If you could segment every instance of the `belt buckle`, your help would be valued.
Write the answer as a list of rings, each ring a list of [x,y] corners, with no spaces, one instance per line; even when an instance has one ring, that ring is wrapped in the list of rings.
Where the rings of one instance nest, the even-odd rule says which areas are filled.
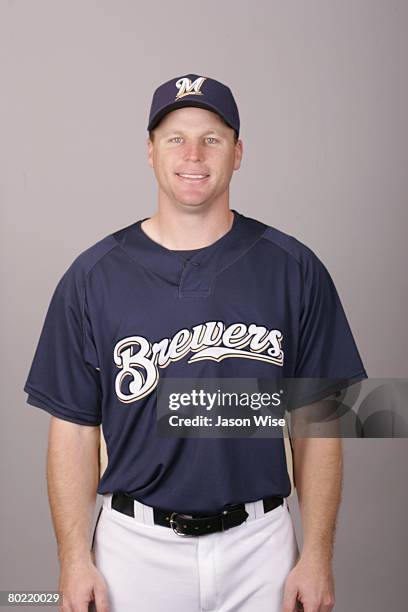
[[[194,535],[192,534],[185,534],[177,530],[177,525],[178,527],[177,521],[173,518],[179,514],[176,512],[172,512],[171,516],[170,517],[170,524],[172,528],[174,533],[181,537],[194,537]],[[176,525],[176,529],[175,527]]]

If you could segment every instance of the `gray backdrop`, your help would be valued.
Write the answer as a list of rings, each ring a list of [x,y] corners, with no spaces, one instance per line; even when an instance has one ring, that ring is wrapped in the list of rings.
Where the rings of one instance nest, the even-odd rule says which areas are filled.
[[[2,365],[1,524],[2,532],[1,589],[56,589],[58,570],[46,491],[45,464],[49,415],[26,404],[23,386],[51,295],[59,278],[77,254],[109,233],[154,212],[156,196],[154,176],[146,161],[145,144],[148,109],[154,87],[171,77],[190,72],[212,76],[230,84],[239,104],[244,145],[243,165],[233,179],[231,207],[296,236],[314,250],[333,275],[369,377],[407,377],[406,272],[407,185],[407,112],[408,3],[403,0],[318,0],[303,2],[260,0],[256,2],[208,1],[203,4],[179,0],[140,3],[122,0],[0,1],[0,96],[1,308]],[[406,609],[406,566],[408,497],[406,491],[407,440],[345,440],[345,477],[344,498],[339,517],[335,558],[337,612],[380,612]],[[291,506],[301,540],[297,502],[292,495]]]

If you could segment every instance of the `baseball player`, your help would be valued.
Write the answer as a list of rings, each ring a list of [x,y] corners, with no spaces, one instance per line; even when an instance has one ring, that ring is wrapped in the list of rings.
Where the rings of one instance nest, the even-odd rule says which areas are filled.
[[[158,206],[155,214],[112,233],[78,255],[55,288],[25,387],[29,403],[51,413],[47,476],[51,509],[57,538],[64,612],[85,612],[92,601],[98,612],[254,612],[331,611],[334,604],[331,549],[341,476],[339,439],[294,440],[294,468],[305,540],[300,554],[287,501],[291,488],[283,438],[224,437],[165,437],[157,435],[156,390],[163,379],[244,379],[319,378],[357,381],[367,376],[338,295],[328,271],[313,251],[294,237],[230,208],[229,186],[233,174],[240,166],[243,152],[238,109],[230,88],[213,78],[190,74],[171,79],[157,88],[153,96],[148,125],[148,160],[158,184]],[[109,461],[99,480],[98,455],[101,425]],[[91,521],[97,493],[103,496],[103,504],[92,536]]]

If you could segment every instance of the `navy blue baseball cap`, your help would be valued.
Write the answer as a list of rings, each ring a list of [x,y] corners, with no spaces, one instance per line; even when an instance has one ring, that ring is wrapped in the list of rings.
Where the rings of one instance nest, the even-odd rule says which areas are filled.
[[[184,76],[174,78],[159,86],[154,92],[149,116],[148,131],[154,129],[167,113],[182,107],[199,107],[217,113],[236,133],[239,138],[240,122],[238,109],[230,88],[215,79],[194,74],[188,74]]]

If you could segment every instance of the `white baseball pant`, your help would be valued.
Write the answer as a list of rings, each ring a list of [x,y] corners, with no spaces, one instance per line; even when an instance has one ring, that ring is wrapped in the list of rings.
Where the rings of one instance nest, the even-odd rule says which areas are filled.
[[[295,532],[286,499],[282,505],[264,514],[262,500],[244,504],[249,516],[245,522],[228,530],[194,537],[180,537],[171,528],[153,524],[153,508],[134,501],[135,519],[111,508],[111,493],[104,497],[100,516],[94,532],[93,552],[95,563],[107,582],[111,612],[281,612],[285,579],[298,560],[299,552]]]

